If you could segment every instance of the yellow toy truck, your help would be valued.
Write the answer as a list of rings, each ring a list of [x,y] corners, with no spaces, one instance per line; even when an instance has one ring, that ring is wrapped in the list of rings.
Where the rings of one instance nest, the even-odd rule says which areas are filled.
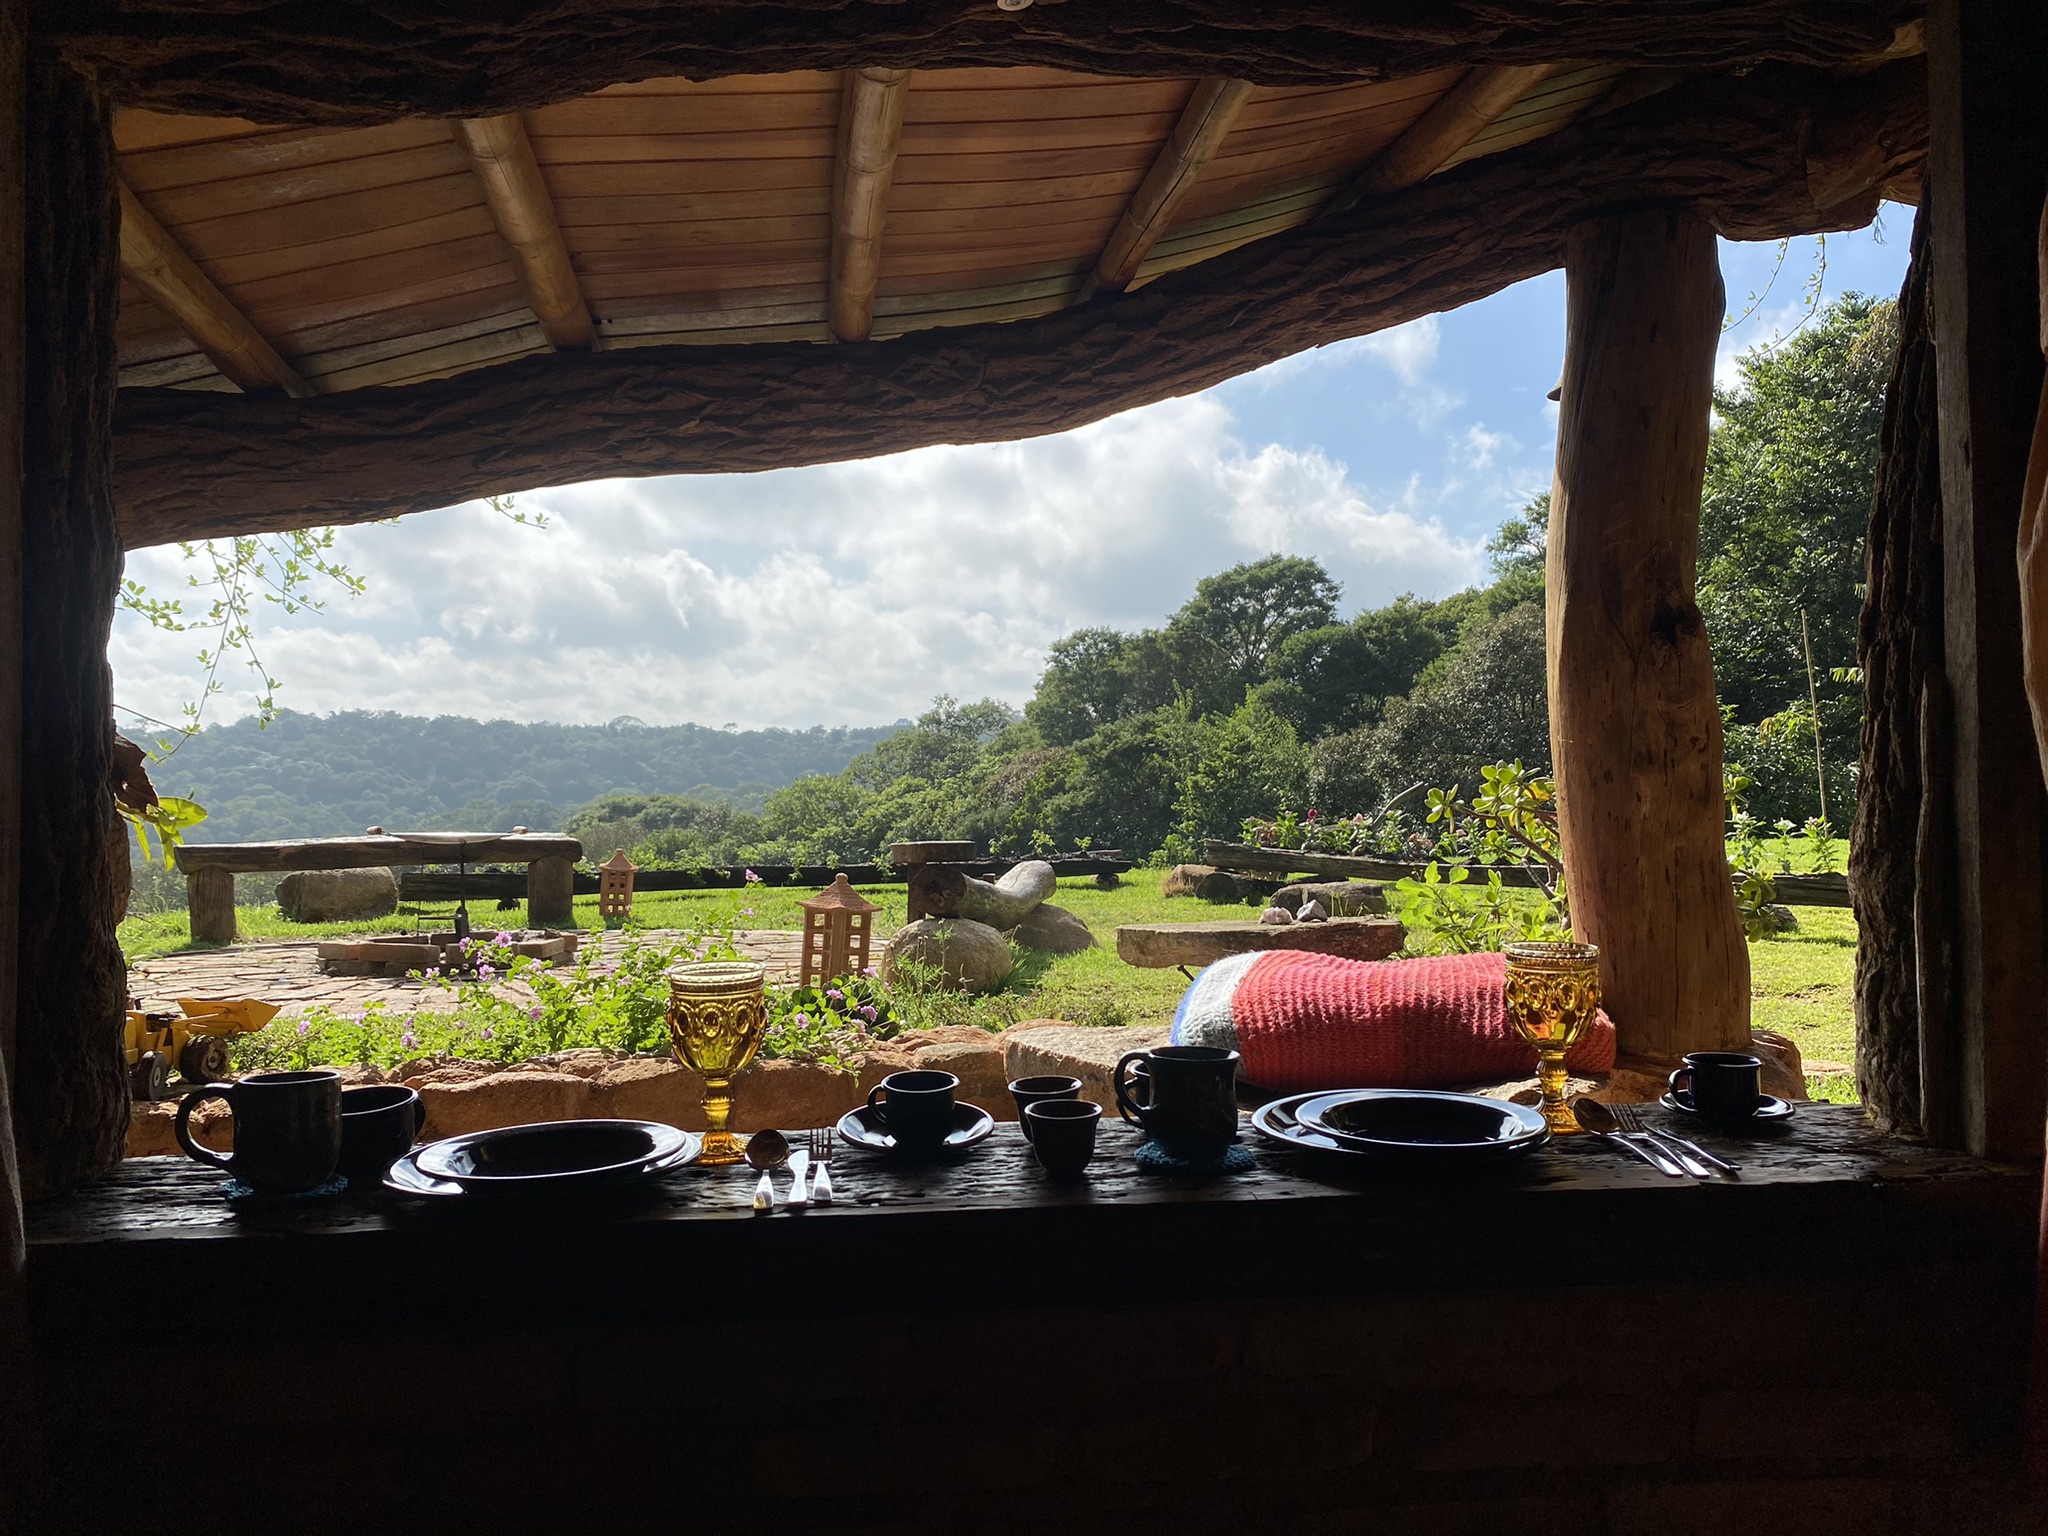
[[[185,1083],[200,1084],[224,1079],[230,1063],[226,1036],[261,1030],[279,1013],[279,1006],[253,999],[217,1000],[178,998],[179,1014],[133,1011],[127,1012],[124,1041],[132,1098],[155,1102],[165,1096],[173,1063]]]

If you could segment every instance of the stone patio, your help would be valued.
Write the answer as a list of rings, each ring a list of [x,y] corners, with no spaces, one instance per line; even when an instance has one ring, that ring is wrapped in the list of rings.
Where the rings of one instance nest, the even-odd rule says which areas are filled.
[[[325,975],[315,958],[319,940],[308,939],[236,945],[157,957],[130,967],[129,988],[146,1010],[174,1010],[177,997],[257,997],[277,1005],[286,1016],[322,1005],[339,1012],[359,1008],[376,999],[411,1009],[453,1012],[460,994],[456,988],[403,979]],[[797,930],[752,930],[735,933],[734,942],[743,953],[764,963],[771,981],[795,982],[801,960],[801,933]],[[614,963],[629,936],[645,944],[673,944],[685,936],[677,930],[617,930],[584,934],[583,945],[599,945],[606,970]]]

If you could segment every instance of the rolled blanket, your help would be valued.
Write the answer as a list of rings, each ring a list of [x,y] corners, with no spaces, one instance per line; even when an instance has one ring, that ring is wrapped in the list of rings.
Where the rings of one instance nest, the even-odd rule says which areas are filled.
[[[1196,978],[1178,1008],[1171,1037],[1178,1044],[1223,1046],[1241,1052],[1245,1081],[1278,1092],[1345,1087],[1440,1087],[1533,1073],[1537,1054],[1507,1023],[1504,997],[1506,958],[1498,952],[1367,962],[1298,951],[1265,951],[1232,956],[1205,968]],[[1600,1073],[1612,1069],[1616,1053],[1614,1028],[1603,1010],[1564,1059],[1575,1073]]]

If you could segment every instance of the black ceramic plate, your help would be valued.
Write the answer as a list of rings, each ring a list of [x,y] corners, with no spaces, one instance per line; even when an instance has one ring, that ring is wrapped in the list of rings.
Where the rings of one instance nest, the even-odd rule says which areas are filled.
[[[1349,1090],[1332,1093],[1307,1093],[1272,1101],[1253,1112],[1252,1129],[1272,1142],[1298,1149],[1413,1162],[1460,1162],[1493,1159],[1527,1152],[1549,1139],[1540,1113],[1533,1108],[1474,1096],[1409,1090]],[[1335,1101],[1362,1104],[1369,1100],[1400,1100],[1404,1107],[1357,1112],[1343,1118],[1353,1130],[1341,1136],[1306,1122],[1302,1112],[1312,1104],[1328,1125]],[[1470,1136],[1473,1127],[1490,1128],[1495,1133],[1475,1141]],[[1445,1134],[1456,1134],[1462,1139],[1442,1141]],[[1436,1102],[1408,1108],[1417,1100]]]
[[[524,1192],[569,1185],[581,1186],[633,1179],[658,1164],[666,1164],[698,1138],[665,1124],[627,1120],[570,1120],[502,1128],[452,1137],[415,1150],[410,1157],[420,1173],[431,1179],[452,1182],[476,1193]]]
[[[938,1151],[956,1153],[972,1147],[992,1134],[996,1123],[989,1113],[969,1103],[955,1102],[953,1128]],[[894,1139],[864,1105],[845,1114],[837,1124],[838,1134],[851,1145],[869,1150],[896,1151]]]
[[[383,1186],[396,1192],[432,1198],[469,1197],[489,1198],[493,1191],[468,1188],[456,1181],[432,1177],[416,1166],[417,1151],[395,1161],[383,1176]],[[639,1177],[648,1177],[693,1163],[701,1148],[701,1137],[683,1131],[687,1143],[669,1156],[642,1169]],[[548,1188],[574,1190],[591,1187],[572,1180],[565,1183],[557,1181]],[[597,1186],[603,1189],[622,1187],[619,1182],[606,1180]]]
[[[1667,1092],[1659,1101],[1664,1107],[1683,1115],[1705,1119],[1708,1124],[1733,1129],[1752,1124],[1774,1124],[1789,1118],[1796,1112],[1792,1102],[1774,1096],[1763,1095],[1758,1109],[1749,1118],[1710,1119],[1701,1115],[1699,1110],[1691,1103],[1689,1095],[1682,1098],[1677,1094]]]

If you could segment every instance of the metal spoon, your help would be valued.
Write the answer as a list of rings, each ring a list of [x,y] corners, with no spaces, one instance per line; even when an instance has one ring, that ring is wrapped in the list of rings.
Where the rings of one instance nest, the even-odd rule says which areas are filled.
[[[790,1151],[789,1143],[781,1133],[772,1129],[765,1129],[751,1134],[745,1149],[745,1159],[750,1166],[763,1171],[782,1167],[787,1163]]]
[[[1610,1144],[1624,1148],[1668,1176],[1684,1178],[1687,1172],[1656,1143],[1632,1139],[1623,1133],[1609,1106],[1588,1096],[1580,1096],[1571,1101],[1570,1108],[1582,1129]]]

